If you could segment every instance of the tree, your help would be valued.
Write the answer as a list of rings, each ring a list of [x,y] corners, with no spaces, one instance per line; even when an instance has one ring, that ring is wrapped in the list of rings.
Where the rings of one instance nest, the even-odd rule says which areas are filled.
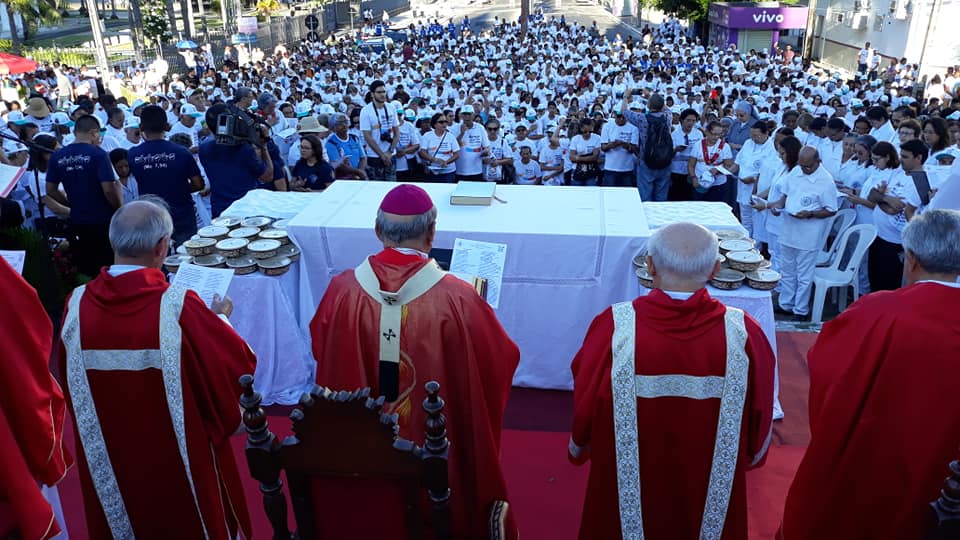
[[[168,40],[172,37],[170,30],[166,4],[165,0],[141,0],[140,8],[143,24],[143,31],[145,40],[151,45],[156,46]]]
[[[663,12],[674,15],[680,19],[701,20],[705,19],[707,15],[709,0],[655,0],[654,5]]]
[[[21,50],[22,42],[27,40],[34,31],[38,30],[41,25],[52,25],[58,23],[61,19],[61,15],[57,8],[56,0],[6,0],[7,15],[10,22],[13,51],[18,54]],[[20,15],[22,24],[22,41],[17,34],[15,14]]]
[[[281,9],[281,6],[278,0],[258,0],[255,7],[258,14],[266,19],[267,22],[270,22],[271,13]]]

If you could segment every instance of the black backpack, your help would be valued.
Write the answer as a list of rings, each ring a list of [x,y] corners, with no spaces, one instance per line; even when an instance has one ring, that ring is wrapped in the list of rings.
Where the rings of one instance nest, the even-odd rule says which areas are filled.
[[[642,159],[647,167],[654,170],[664,169],[670,165],[675,155],[672,137],[670,131],[670,122],[665,115],[656,115],[647,114],[647,135],[643,151]]]

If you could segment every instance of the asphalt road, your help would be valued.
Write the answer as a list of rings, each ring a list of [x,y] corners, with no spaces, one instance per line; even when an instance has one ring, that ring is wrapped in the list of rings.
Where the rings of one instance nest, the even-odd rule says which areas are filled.
[[[612,40],[618,33],[625,39],[628,35],[640,36],[629,26],[624,24],[605,9],[596,4],[571,0],[561,0],[558,7],[556,0],[542,2],[534,1],[531,11],[542,8],[547,18],[565,16],[568,22],[574,22],[589,27],[595,20],[601,32]],[[520,14],[519,1],[495,0],[489,4],[482,4],[478,1],[466,2],[461,0],[443,3],[445,12],[441,12],[441,16],[451,16],[458,22],[468,14],[475,29],[493,25],[495,16],[512,21],[518,19]],[[438,8],[438,4],[425,6],[428,16],[433,17]]]

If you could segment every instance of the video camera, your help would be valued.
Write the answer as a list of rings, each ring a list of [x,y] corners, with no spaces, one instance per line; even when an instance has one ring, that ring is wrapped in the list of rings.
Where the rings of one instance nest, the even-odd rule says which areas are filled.
[[[263,143],[258,126],[260,122],[258,119],[234,105],[230,104],[225,112],[218,115],[216,125],[213,132],[216,144],[235,146],[245,143],[258,145]]]

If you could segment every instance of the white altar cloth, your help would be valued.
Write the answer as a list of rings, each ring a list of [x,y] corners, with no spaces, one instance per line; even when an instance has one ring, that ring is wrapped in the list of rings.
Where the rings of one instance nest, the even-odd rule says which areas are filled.
[[[257,216],[265,216],[280,219],[289,219],[294,217],[318,198],[322,194],[315,192],[278,192],[265,189],[255,189],[250,191],[240,199],[232,203],[227,209],[222,212],[221,216],[243,218]]]
[[[438,209],[436,248],[451,248],[456,238],[508,244],[498,318],[521,350],[521,361],[514,379],[515,385],[566,390],[573,386],[569,366],[594,316],[613,303],[635,297],[637,282],[630,274],[632,257],[645,246],[649,231],[637,190],[618,188],[532,186],[497,186],[497,195],[507,203],[495,201],[490,207],[451,206],[448,201],[455,184],[420,184],[431,196]],[[383,249],[372,230],[376,211],[384,195],[397,184],[390,183],[337,181],[289,223],[288,231],[302,251],[300,286],[300,325],[308,337],[308,325],[331,278],[345,270],[355,268],[366,257]]]
[[[697,223],[711,230],[732,229],[747,235],[746,229],[742,226],[726,203],[716,202],[680,201],[676,202],[644,202],[643,205],[646,218],[650,229],[656,229],[672,223],[684,221]]]
[[[299,402],[302,393],[312,386],[315,376],[315,363],[311,354],[309,340],[299,328],[296,316],[299,305],[298,286],[302,263],[294,263],[285,275],[274,277],[258,273],[240,276],[234,276],[227,293],[234,303],[234,310],[230,318],[231,323],[239,335],[245,339],[257,357],[255,376],[255,389],[263,394],[263,405],[276,404],[293,405]]]

